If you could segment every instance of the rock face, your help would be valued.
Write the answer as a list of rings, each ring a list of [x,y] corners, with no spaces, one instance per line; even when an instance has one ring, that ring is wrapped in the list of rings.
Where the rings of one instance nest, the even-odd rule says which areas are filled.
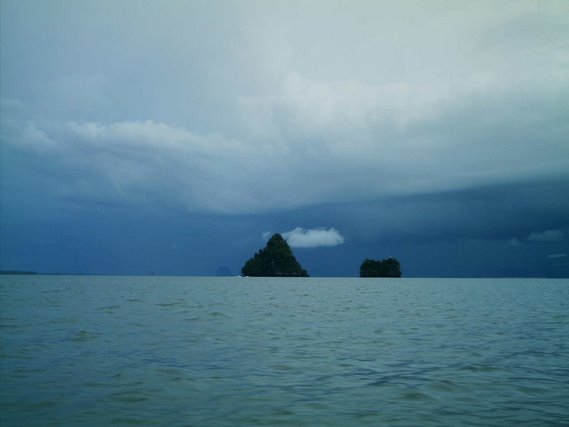
[[[308,273],[297,261],[285,239],[279,234],[274,234],[269,240],[265,248],[259,251],[250,259],[246,262],[241,271],[243,276],[274,277],[309,277]]]
[[[375,260],[367,259],[361,264],[360,269],[360,277],[401,277],[402,274],[400,268],[400,264],[398,260],[392,257],[382,260]]]

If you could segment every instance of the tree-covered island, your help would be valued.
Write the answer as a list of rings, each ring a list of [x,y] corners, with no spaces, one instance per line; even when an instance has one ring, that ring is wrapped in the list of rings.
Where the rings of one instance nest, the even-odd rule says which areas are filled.
[[[307,272],[296,259],[286,240],[278,233],[272,236],[267,243],[266,247],[260,250],[250,259],[246,262],[241,271],[243,276],[264,277],[309,277]]]
[[[400,262],[394,258],[390,257],[383,260],[376,260],[368,259],[364,260],[360,267],[360,277],[401,277]]]

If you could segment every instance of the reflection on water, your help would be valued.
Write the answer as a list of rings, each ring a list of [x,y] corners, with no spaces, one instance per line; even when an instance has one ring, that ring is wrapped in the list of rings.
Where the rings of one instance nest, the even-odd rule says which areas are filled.
[[[569,280],[314,279],[6,276],[0,278],[0,426],[71,425],[233,426],[246,425],[392,426],[427,425],[569,425]]]

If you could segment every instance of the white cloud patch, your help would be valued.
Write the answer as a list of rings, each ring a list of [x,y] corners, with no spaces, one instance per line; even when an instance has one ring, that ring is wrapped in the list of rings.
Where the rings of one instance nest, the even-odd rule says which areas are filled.
[[[290,231],[282,233],[283,236],[291,247],[303,248],[331,247],[340,245],[344,243],[344,237],[334,228],[324,228],[306,229],[298,227]]]
[[[534,242],[556,242],[562,240],[564,234],[562,230],[546,230],[542,232],[533,232],[527,236],[527,240]]]

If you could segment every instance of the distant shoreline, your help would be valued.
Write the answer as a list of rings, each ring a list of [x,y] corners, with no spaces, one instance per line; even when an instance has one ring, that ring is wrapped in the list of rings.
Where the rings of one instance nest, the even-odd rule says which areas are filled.
[[[0,275],[35,275],[40,274],[34,271],[30,271],[10,270],[0,270]]]

